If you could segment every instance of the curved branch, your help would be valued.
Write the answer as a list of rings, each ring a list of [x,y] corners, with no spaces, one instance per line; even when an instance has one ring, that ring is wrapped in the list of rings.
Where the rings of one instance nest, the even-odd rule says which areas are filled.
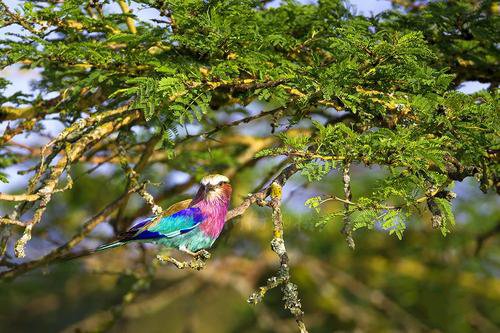
[[[258,192],[249,195],[244,199],[242,203],[228,212],[226,216],[226,222],[236,217],[241,215],[253,204],[262,202],[263,200],[271,194],[271,186],[268,186]],[[291,164],[280,172],[278,176],[275,177],[271,183],[276,183],[283,186],[289,178],[295,174],[299,169],[295,164]]]

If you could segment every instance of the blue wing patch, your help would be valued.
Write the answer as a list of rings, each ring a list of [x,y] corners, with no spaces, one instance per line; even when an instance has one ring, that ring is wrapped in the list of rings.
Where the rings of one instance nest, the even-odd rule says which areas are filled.
[[[131,227],[127,232],[138,231],[144,227],[148,224],[153,221],[154,217],[155,216],[153,216],[140,221],[140,222]]]
[[[199,208],[195,207],[190,207],[174,214],[163,218],[156,222],[152,222],[152,218],[142,222],[131,228],[129,231],[136,231],[133,236],[127,240],[143,240],[165,238],[172,238],[189,232],[194,229],[204,220],[204,216]],[[144,228],[143,231],[139,229]]]
[[[144,230],[133,237],[129,239],[132,240],[142,240],[153,239],[162,238],[164,237],[161,233],[157,232],[153,232],[146,230]]]

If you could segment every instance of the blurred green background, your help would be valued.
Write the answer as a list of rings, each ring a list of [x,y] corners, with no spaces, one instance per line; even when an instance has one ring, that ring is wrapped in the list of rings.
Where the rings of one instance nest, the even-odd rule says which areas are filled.
[[[456,185],[457,199],[454,207],[458,224],[446,238],[431,228],[428,215],[411,222],[402,242],[383,231],[358,231],[356,235],[356,251],[349,250],[340,232],[340,223],[334,221],[321,228],[314,227],[318,217],[302,205],[306,194],[340,190],[339,177],[332,173],[329,181],[304,189],[299,188],[303,181],[299,175],[286,185],[284,220],[286,224],[286,241],[290,253],[293,279],[299,286],[306,322],[311,332],[426,332],[431,330],[446,332],[496,332],[500,324],[499,246],[493,232],[499,223],[500,209],[498,196],[482,194],[472,180]],[[254,306],[246,303],[246,298],[276,270],[278,261],[268,246],[272,233],[268,208],[256,208],[231,223],[217,243],[207,268],[201,272],[181,271],[172,266],[149,266],[156,252],[155,247],[149,247],[143,252],[133,245],[88,257],[62,263],[27,273],[14,282],[0,284],[0,332],[65,332],[84,331],[139,332],[295,332],[296,325],[282,307],[280,290],[272,290],[261,305]],[[121,184],[109,184],[106,176],[82,179],[79,186],[92,188],[96,191],[72,191],[58,197],[61,207],[52,207],[51,218],[59,227],[62,238],[69,236],[74,225],[81,223],[81,217],[97,210],[111,192],[117,195]],[[258,175],[245,171],[232,180],[236,190],[233,200],[233,206],[251,189]],[[369,190],[377,174],[375,170],[363,169],[353,174],[355,195]],[[42,250],[48,245],[38,239],[30,253]],[[108,231],[102,228],[94,233],[96,245]],[[164,207],[171,201],[186,196],[180,195],[163,202]],[[156,172],[150,175],[153,179],[165,176]],[[327,210],[339,210],[334,202]],[[105,193],[99,187],[109,189]]]

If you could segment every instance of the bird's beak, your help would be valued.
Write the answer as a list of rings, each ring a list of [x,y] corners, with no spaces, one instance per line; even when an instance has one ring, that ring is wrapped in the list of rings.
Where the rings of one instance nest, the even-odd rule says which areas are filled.
[[[216,186],[212,185],[206,185],[205,190],[206,194],[207,193],[211,191],[215,190]]]

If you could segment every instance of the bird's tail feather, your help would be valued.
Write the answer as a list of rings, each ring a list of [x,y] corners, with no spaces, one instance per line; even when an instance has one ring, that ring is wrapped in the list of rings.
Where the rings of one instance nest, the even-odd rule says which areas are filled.
[[[127,242],[121,241],[115,241],[110,243],[104,244],[96,248],[94,252],[98,252],[109,249],[121,246],[125,244]]]
[[[102,245],[93,250],[85,250],[81,252],[74,253],[70,253],[62,257],[61,256],[61,260],[66,261],[72,260],[91,255],[97,252],[103,251],[111,248],[118,247],[125,244],[127,242],[123,241],[113,241],[113,242],[105,244]]]

